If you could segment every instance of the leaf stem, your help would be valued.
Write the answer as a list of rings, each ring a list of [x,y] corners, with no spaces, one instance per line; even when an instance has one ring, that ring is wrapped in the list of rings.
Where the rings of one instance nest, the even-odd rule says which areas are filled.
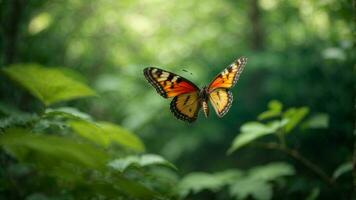
[[[321,168],[305,157],[296,150],[280,144],[272,143],[255,143],[256,146],[268,149],[281,151],[282,152],[288,155],[296,160],[300,162],[306,167],[312,171],[317,175],[326,183],[331,186],[334,182],[332,178],[327,175]]]

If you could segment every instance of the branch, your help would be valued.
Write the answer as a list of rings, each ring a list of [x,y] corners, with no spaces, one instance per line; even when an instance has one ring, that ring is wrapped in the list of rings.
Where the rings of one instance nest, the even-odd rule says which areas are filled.
[[[296,150],[276,143],[255,143],[256,146],[268,149],[281,151],[282,152],[288,155],[302,163],[303,165],[312,171],[317,175],[326,183],[329,185],[333,185],[334,182],[332,178],[327,175],[321,168],[302,155]]]

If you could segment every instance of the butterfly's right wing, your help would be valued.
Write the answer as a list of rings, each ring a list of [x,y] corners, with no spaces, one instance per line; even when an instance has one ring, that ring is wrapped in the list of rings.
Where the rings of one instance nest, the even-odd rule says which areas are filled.
[[[191,122],[189,123],[194,122],[197,118],[199,110],[200,110],[201,104],[199,96],[199,91],[195,91],[193,92],[179,95],[179,96],[174,97],[170,105],[171,112],[173,113],[175,117],[181,120]]]
[[[149,67],[144,69],[144,75],[150,84],[156,89],[159,94],[165,98],[168,98],[178,96],[178,95],[190,93],[199,91],[199,88],[194,84],[188,80],[171,72],[166,71],[161,69],[152,67]]]
[[[223,88],[219,88],[210,93],[209,98],[212,105],[216,113],[219,117],[222,117],[227,113],[231,106],[233,101],[233,96],[231,92],[227,89]]]

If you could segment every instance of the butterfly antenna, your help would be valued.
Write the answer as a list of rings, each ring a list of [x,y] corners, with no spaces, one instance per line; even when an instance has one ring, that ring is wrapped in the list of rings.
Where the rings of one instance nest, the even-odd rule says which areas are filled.
[[[193,73],[188,71],[189,70],[183,69],[181,70],[187,73],[188,73],[193,76]]]

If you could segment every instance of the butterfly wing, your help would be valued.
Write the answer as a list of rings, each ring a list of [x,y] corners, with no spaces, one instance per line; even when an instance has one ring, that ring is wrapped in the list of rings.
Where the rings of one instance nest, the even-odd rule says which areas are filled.
[[[209,94],[209,98],[212,105],[215,111],[219,117],[222,117],[227,113],[231,106],[232,105],[233,97],[232,93],[227,89],[223,88],[220,88],[216,89],[212,92]]]
[[[149,83],[155,88],[160,95],[166,98],[174,97],[170,105],[170,109],[174,116],[179,119],[184,121],[193,122],[196,120],[201,106],[199,94],[199,88],[194,84],[188,80],[171,72],[166,71],[158,68],[149,67],[144,69],[144,74]]]
[[[194,92],[199,91],[199,88],[194,84],[188,80],[171,72],[166,71],[161,69],[152,67],[149,67],[144,69],[144,75],[148,81],[157,91],[162,97],[167,98],[178,96],[182,94],[185,94]]]
[[[200,99],[199,96],[199,91],[195,91],[190,93],[182,94],[178,96],[174,97],[170,105],[171,112],[173,113],[176,118],[184,121],[193,122],[197,119],[198,113],[200,109],[201,105]]]
[[[235,61],[223,71],[212,81],[208,87],[209,98],[212,105],[214,109],[219,117],[223,117],[228,111],[232,105],[233,97],[232,93],[228,90],[235,85],[247,62],[247,58],[241,57]]]
[[[234,86],[238,80],[238,79],[244,68],[246,64],[248,58],[242,57],[235,61],[229,66],[225,69],[218,75],[216,77],[210,84],[208,87],[208,89],[209,93],[210,93],[216,89],[219,88],[226,88],[228,89]]]

